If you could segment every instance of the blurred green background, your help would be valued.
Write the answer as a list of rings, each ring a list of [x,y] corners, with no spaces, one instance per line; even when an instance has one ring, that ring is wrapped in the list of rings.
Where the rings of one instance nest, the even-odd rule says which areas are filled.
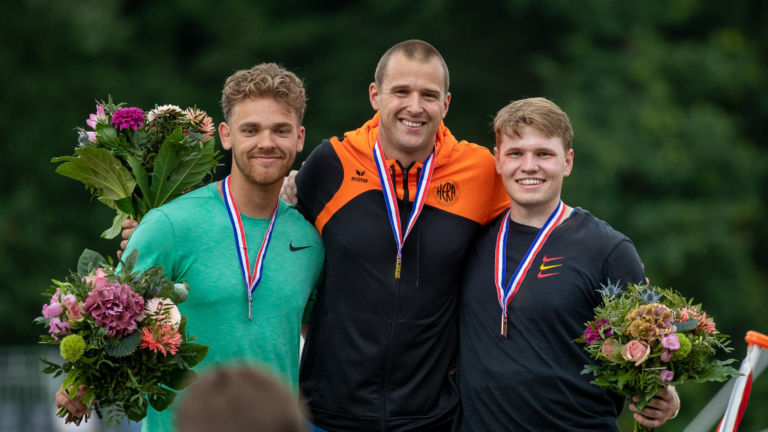
[[[634,240],[653,284],[673,287],[703,303],[724,333],[733,335],[736,359],[745,355],[744,335],[749,329],[768,333],[768,225],[764,216],[768,202],[768,62],[768,2],[739,0],[721,1],[688,0],[628,2],[603,0],[477,1],[440,0],[414,1],[217,1],[67,1],[21,0],[0,3],[2,92],[0,99],[0,125],[3,153],[0,175],[0,346],[34,345],[43,329],[31,323],[39,313],[50,278],[63,278],[85,247],[113,255],[119,241],[98,238],[112,221],[113,211],[91,199],[80,183],[55,174],[50,158],[73,153],[77,137],[74,127],[83,127],[97,100],[108,96],[148,110],[156,104],[196,105],[222,121],[218,100],[225,79],[235,71],[268,61],[280,62],[306,80],[309,99],[306,117],[307,144],[296,165],[323,139],[358,127],[373,115],[366,93],[379,57],[393,44],[411,38],[425,39],[441,51],[451,71],[452,106],[445,122],[457,137],[488,146],[494,144],[490,123],[497,110],[514,99],[537,96],[551,98],[569,114],[575,130],[575,170],[565,183],[564,202],[585,208]],[[681,431],[721,386],[688,384],[681,389],[684,405],[679,417],[661,430]],[[756,381],[741,431],[768,429],[768,383],[768,374]],[[627,409],[621,426],[631,430]],[[217,181],[230,171],[226,166],[217,172]]]

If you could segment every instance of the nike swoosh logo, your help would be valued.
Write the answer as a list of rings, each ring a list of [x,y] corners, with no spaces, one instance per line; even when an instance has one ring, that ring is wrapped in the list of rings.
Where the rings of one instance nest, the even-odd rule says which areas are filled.
[[[292,246],[292,242],[290,242],[289,245],[289,250],[293,252],[308,248],[312,247],[310,246],[294,247]]]
[[[545,257],[543,257],[542,261],[545,263],[555,260],[562,259],[565,257],[563,257],[547,258],[546,254]]]
[[[559,274],[560,273],[543,274],[540,272],[539,271],[538,278],[543,278]]]
[[[540,267],[540,270],[544,271],[545,270],[562,266],[562,264],[558,265],[545,266],[543,263]]]

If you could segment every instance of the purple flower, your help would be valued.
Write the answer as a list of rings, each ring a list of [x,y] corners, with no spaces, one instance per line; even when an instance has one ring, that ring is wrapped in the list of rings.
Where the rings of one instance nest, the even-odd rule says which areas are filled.
[[[663,370],[659,372],[659,377],[661,381],[661,383],[666,383],[664,382],[671,381],[674,377],[674,373],[671,371],[667,370]]]
[[[53,302],[49,305],[47,304],[43,306],[42,312],[43,316],[50,319],[56,317],[62,313],[64,309],[60,303],[56,302]]]
[[[661,355],[660,357],[663,362],[668,362],[671,360],[672,354],[667,350],[665,350]]]
[[[133,291],[129,285],[114,283],[102,283],[94,288],[89,295],[84,308],[85,312],[91,315],[99,325],[107,331],[110,337],[121,337],[135,331],[138,327],[138,323],[144,319],[144,299]]]
[[[113,115],[111,123],[116,126],[114,128],[121,130],[126,128],[130,128],[135,131],[138,127],[145,124],[145,113],[139,108],[131,107],[129,108],[123,108],[116,110]]]
[[[662,346],[670,350],[678,350],[680,347],[680,342],[678,336],[675,334],[671,334],[666,336],[662,339]]]
[[[588,345],[592,345],[596,342],[601,339],[600,330],[609,322],[602,318],[600,321],[596,321],[588,326],[585,332],[585,340]],[[604,330],[604,336],[608,337],[612,336],[611,330],[609,329]]]

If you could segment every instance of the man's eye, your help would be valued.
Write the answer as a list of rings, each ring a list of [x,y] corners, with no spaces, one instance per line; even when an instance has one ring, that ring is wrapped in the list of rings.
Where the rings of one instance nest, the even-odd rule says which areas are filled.
[[[248,135],[254,134],[257,132],[253,129],[245,129],[244,132],[246,134],[250,134]]]
[[[281,129],[277,131],[278,134],[283,135],[289,134],[287,133],[290,132],[286,129]]]
[[[437,98],[437,96],[433,94],[426,94],[425,93],[424,98],[431,100],[436,100]]]

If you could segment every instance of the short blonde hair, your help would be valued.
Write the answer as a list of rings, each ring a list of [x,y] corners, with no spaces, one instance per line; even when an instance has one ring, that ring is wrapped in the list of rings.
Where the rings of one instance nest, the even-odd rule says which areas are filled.
[[[251,98],[266,97],[273,98],[287,110],[295,114],[298,120],[298,124],[301,125],[306,107],[306,93],[303,82],[297,75],[274,63],[262,63],[248,70],[240,70],[226,80],[222,94],[221,104],[225,120],[229,122],[235,105],[244,98]]]
[[[559,138],[567,151],[572,148],[573,130],[568,116],[554,103],[544,98],[529,98],[512,102],[498,112],[494,120],[493,125],[496,138],[496,145],[499,146],[504,135],[514,138],[521,138],[524,128],[528,126],[534,128],[549,138]]]

